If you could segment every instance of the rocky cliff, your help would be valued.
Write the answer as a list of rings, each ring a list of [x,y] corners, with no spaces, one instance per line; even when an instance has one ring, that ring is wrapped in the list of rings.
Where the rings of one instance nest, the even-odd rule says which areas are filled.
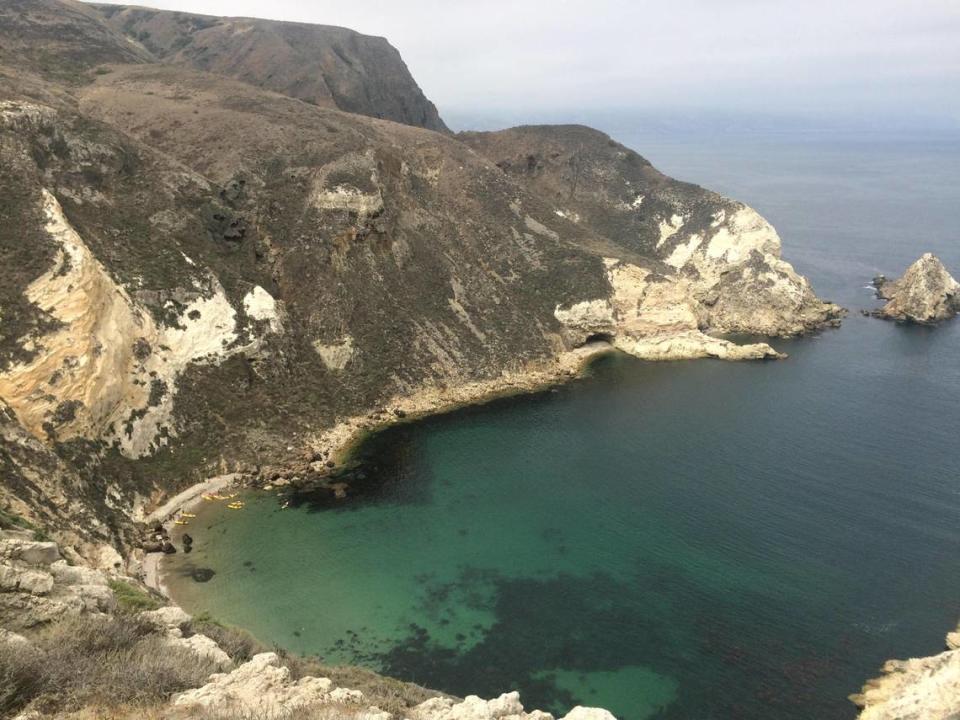
[[[111,5],[97,5],[112,28],[124,34],[161,61],[225,75],[311,103],[440,131],[447,130],[433,103],[427,99],[409,72],[399,53],[383,38],[367,36],[345,28],[244,18],[225,18]]]
[[[336,29],[79,5],[69,0],[15,0],[0,7],[0,417],[0,462],[9,479],[0,486],[0,509],[71,547],[76,559],[106,570],[125,569],[140,520],[165,497],[203,478],[229,472],[323,480],[339,449],[360,431],[409,412],[427,412],[494,393],[535,387],[570,375],[602,342],[647,359],[779,357],[766,341],[739,346],[724,334],[791,335],[835,323],[842,310],[821,300],[780,256],[780,238],[762,216],[740,203],[664,176],[634,153],[587,127],[543,127],[451,137],[388,45]]]
[[[887,301],[885,305],[875,312],[875,316],[900,322],[910,322],[920,324],[933,324],[950,319],[960,313],[960,284],[949,273],[939,259],[930,253],[926,253],[908,268],[901,278],[892,282],[881,276],[874,279],[877,297]]]

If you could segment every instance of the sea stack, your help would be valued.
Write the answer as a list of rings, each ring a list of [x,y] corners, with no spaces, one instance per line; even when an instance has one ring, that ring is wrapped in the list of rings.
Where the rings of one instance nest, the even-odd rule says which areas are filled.
[[[953,318],[960,312],[960,284],[952,277],[938,258],[930,253],[926,253],[910,266],[899,280],[889,281],[882,275],[875,278],[873,283],[877,290],[877,297],[888,301],[884,306],[874,312],[875,316],[900,322],[910,322],[920,324],[933,324]]]

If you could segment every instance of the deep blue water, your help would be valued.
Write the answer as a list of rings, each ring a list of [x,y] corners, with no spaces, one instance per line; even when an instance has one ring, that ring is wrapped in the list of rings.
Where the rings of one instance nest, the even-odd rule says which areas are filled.
[[[745,200],[772,221],[784,240],[785,254],[824,296],[852,310],[842,328],[801,340],[773,343],[791,355],[787,361],[767,363],[686,362],[655,365],[616,355],[597,362],[587,378],[547,393],[502,401],[386,431],[362,448],[370,481],[364,494],[334,509],[309,503],[281,511],[273,497],[253,496],[242,514],[208,507],[195,524],[196,551],[185,560],[217,571],[207,584],[174,578],[175,596],[192,611],[207,610],[278,644],[338,662],[355,662],[458,695],[520,689],[527,705],[562,712],[574,703],[607,706],[623,718],[843,719],[857,713],[846,699],[890,657],[936,653],[960,615],[960,361],[960,321],[935,328],[907,328],[858,315],[875,304],[866,286],[875,273],[897,274],[925,250],[934,251],[960,275],[960,142],[850,136],[668,138],[620,136],[666,172]]]

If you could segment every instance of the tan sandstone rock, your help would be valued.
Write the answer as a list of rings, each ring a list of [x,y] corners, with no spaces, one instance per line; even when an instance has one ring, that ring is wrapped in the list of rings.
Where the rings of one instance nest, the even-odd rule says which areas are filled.
[[[551,714],[538,710],[525,712],[517,691],[502,694],[494,700],[484,700],[477,696],[471,695],[460,701],[450,698],[432,698],[412,709],[408,714],[409,720],[554,720]],[[616,720],[612,714],[602,709],[577,706],[568,713],[562,720]]]
[[[960,650],[956,649],[959,636],[956,631],[947,635],[948,651],[929,657],[889,661],[882,667],[883,675],[867,682],[859,694],[850,696],[851,700],[863,709],[858,720],[954,720],[960,716]]]
[[[113,609],[115,602],[106,577],[102,572],[84,566],[71,566],[61,559],[57,543],[27,540],[16,533],[0,531],[0,626],[12,631],[26,630],[68,616],[86,613],[103,613]]]
[[[878,297],[889,301],[875,313],[880,318],[923,324],[933,324],[954,317],[960,310],[960,284],[950,274],[939,259],[930,253],[926,253],[908,268],[902,277],[895,281],[888,281],[881,276],[874,280]]]
[[[242,712],[248,714],[270,716],[282,711],[289,712],[322,704],[348,701],[355,702],[363,698],[359,692],[335,693],[334,683],[326,678],[307,677],[294,681],[288,668],[282,665],[276,653],[269,652],[256,655],[251,660],[229,673],[214,674],[203,687],[182,693],[173,699],[173,705],[182,708],[205,708],[221,712]]]

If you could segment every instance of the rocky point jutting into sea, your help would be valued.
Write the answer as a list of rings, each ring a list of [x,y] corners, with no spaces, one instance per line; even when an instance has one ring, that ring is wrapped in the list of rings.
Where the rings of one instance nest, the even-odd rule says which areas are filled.
[[[788,337],[839,324],[843,309],[822,300],[781,255],[781,240],[770,223],[745,204],[663,175],[644,158],[596,130],[580,126],[539,126],[452,135],[388,42],[340,28],[222,18],[56,0],[15,0],[0,7],[0,251],[0,437],[2,441],[0,619],[27,666],[53,653],[46,631],[62,622],[125,623],[115,605],[142,609],[165,601],[143,589],[145,519],[164,501],[196,483],[232,472],[242,482],[326,483],[346,447],[364,432],[401,418],[554,383],[576,374],[590,354],[614,348],[646,360],[780,358],[768,341],[737,344],[730,335]],[[203,666],[169,685],[175,706],[240,703],[229,711],[257,710],[256,703],[349,704],[355,713],[378,714],[360,695],[308,674],[295,680],[277,655],[229,653],[171,609],[126,637],[124,649],[194,655]],[[409,703],[389,714],[421,718],[522,716],[516,696],[458,702],[411,693]],[[36,711],[33,717],[56,716],[59,701],[24,689],[2,712]],[[79,694],[61,701],[93,705],[107,700]],[[576,709],[567,717],[606,717],[602,712]]]

